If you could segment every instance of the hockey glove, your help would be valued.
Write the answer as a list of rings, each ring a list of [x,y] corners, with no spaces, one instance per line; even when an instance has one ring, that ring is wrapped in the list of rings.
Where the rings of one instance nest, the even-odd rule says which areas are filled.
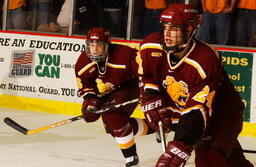
[[[143,111],[148,125],[153,129],[158,132],[159,132],[158,122],[161,120],[164,126],[164,132],[168,132],[171,125],[171,118],[170,113],[168,116],[167,112],[169,112],[169,111],[163,108],[163,98],[159,96],[153,95],[151,99],[150,100],[146,99],[147,98],[142,99],[142,105],[141,103],[142,111]]]
[[[97,114],[93,112],[96,111],[100,108],[100,100],[97,98],[87,98],[89,99],[84,99],[84,101],[82,107],[82,113],[83,119],[87,122],[92,122],[96,121],[100,118],[100,114]]]
[[[193,150],[193,146],[185,144],[184,142],[176,141],[171,141],[170,143],[169,141],[167,148],[166,147],[166,152],[161,155],[157,162],[156,167],[184,167],[187,161],[191,155],[191,153]]]
[[[172,125],[172,123],[173,111],[167,108],[160,108],[162,109],[158,109],[158,112],[161,119],[160,121],[163,123],[163,129],[166,134],[168,132],[172,129],[170,129]]]

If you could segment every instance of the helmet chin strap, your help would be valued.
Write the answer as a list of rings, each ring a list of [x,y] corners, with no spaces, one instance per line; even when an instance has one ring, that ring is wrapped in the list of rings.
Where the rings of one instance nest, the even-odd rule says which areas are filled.
[[[185,47],[187,43],[181,45],[177,45],[169,47],[164,44],[163,47],[164,50],[168,52],[176,53],[182,51]]]
[[[192,33],[189,38],[186,42],[182,44],[169,47],[164,44],[163,45],[163,49],[168,52],[171,52],[176,53],[180,52],[185,49],[185,48],[191,41],[195,35],[198,29],[198,27],[196,28],[192,31]],[[185,39],[184,40],[185,42]]]
[[[91,61],[98,62],[100,62],[105,60],[106,56],[102,55],[96,55],[98,56],[92,55],[91,54],[89,55],[88,56]]]

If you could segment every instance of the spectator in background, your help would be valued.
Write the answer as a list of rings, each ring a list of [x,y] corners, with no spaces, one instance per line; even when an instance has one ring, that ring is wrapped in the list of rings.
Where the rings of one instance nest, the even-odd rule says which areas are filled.
[[[61,31],[66,33],[68,32],[68,28],[69,24],[70,16],[72,14],[73,10],[71,7],[73,2],[72,0],[65,0],[63,5],[62,6],[61,10],[57,18],[57,23],[59,26],[61,30]]]
[[[166,7],[166,1],[164,0],[145,0],[145,11],[144,20],[143,29],[144,37],[145,37],[150,34],[157,31],[159,27],[159,21],[160,15],[162,12]]]
[[[144,20],[145,4],[145,0],[136,0],[135,3],[134,8],[134,12],[133,29],[133,38],[137,38],[138,39],[143,38],[143,26],[140,25],[142,25]]]
[[[120,37],[124,35],[123,32],[122,23],[123,17],[123,13],[122,13],[125,6],[125,0],[103,0],[101,1],[104,9],[103,15],[100,15],[101,24],[99,25],[105,27],[110,30],[111,35],[114,37]]]
[[[197,11],[198,9],[199,14],[202,14],[203,11],[202,10],[201,0],[189,0],[189,3],[188,4],[192,5]]]
[[[25,18],[25,13],[24,11],[26,4],[25,0],[9,0],[8,12],[7,27],[9,29],[24,29],[26,25]]]
[[[4,0],[0,0],[0,27],[2,30],[2,9]]]
[[[45,24],[40,24],[37,29],[38,31],[47,32],[60,32],[61,30],[61,29],[57,23],[57,18],[60,12],[65,1],[66,0],[54,0],[52,1],[51,1],[49,9],[49,14],[47,19],[47,23]]]
[[[103,11],[103,7],[101,2],[100,4],[100,0],[77,0],[76,3],[75,21],[75,33],[82,34],[87,34],[87,33],[90,28],[99,26],[100,18],[99,16],[102,15]]]
[[[186,0],[166,0],[167,4],[167,6],[173,3],[184,3],[184,5]]]
[[[256,31],[256,0],[239,0],[238,3],[238,9],[236,23],[236,45],[241,46],[253,46],[253,38],[255,37]]]
[[[252,39],[251,42],[251,47],[256,47],[256,34],[254,34]]]
[[[235,6],[236,0],[201,0],[203,13],[202,18],[201,25],[197,34],[196,38],[203,41],[207,43],[211,43],[223,45],[227,44],[229,37],[230,26],[231,20],[231,13],[233,10]]]
[[[49,23],[48,22],[48,21],[52,0],[30,0],[30,10],[32,10],[33,14],[34,21],[33,24],[34,22],[33,28],[34,30],[34,27],[37,27],[41,25]]]
[[[76,0],[75,7],[75,13],[74,19],[73,26],[74,33],[81,34],[85,34],[91,27],[98,26],[98,19],[99,11],[103,11],[102,5],[99,2],[99,0]],[[50,13],[50,17],[48,19],[48,24],[44,24],[40,25],[38,29],[39,31],[52,32],[59,32],[66,33],[68,32],[70,17],[72,13],[72,11],[70,7],[72,2],[71,0],[60,0],[56,1],[52,1]]]
[[[176,3],[180,3],[192,5],[195,9],[199,11],[200,14],[201,12],[201,7],[202,9],[201,4],[201,0],[166,0],[166,5],[169,6],[171,4]]]

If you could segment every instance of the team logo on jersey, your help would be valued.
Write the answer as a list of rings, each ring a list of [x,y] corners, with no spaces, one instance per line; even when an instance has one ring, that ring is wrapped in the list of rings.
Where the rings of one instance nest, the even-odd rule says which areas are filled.
[[[151,55],[153,57],[158,57],[162,56],[162,53],[160,52],[152,52]]]
[[[185,106],[189,96],[188,87],[188,86],[185,82],[181,81],[177,82],[173,77],[169,76],[167,76],[166,79],[165,84],[166,82],[166,88],[169,95],[175,103],[182,107]]]
[[[103,82],[101,79],[96,79],[96,82],[98,90],[101,94],[107,94],[114,90],[114,85],[108,82],[104,83]]]

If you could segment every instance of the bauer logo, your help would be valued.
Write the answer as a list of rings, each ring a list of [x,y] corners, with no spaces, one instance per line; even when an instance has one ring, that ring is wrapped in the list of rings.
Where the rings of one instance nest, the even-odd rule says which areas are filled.
[[[9,76],[12,77],[27,77],[32,75],[32,71],[34,62],[34,50],[14,50],[13,52],[12,50],[11,61],[10,73]]]

